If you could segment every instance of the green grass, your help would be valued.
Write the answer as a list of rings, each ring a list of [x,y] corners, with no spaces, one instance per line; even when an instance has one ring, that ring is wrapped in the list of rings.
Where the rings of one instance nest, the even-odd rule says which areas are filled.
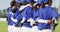
[[[60,32],[60,19],[58,22],[58,26],[56,28],[55,32]]]
[[[0,32],[8,32],[7,27],[7,22],[0,22]],[[60,21],[58,21],[58,26],[56,28],[55,32],[60,32]]]
[[[8,32],[7,29],[7,22],[0,22],[0,32]]]

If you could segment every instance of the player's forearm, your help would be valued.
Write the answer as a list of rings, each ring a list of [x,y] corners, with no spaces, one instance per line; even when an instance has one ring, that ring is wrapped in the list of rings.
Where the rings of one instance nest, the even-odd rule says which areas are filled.
[[[24,6],[21,6],[19,10],[22,11],[23,10],[28,6],[30,5],[28,4]]]
[[[47,20],[39,19],[38,22],[41,23],[45,23],[48,24],[46,23],[51,22],[51,20]]]

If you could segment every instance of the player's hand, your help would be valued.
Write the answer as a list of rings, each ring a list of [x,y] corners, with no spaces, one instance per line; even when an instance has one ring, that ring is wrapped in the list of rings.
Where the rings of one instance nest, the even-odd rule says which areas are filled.
[[[52,20],[48,20],[48,24],[52,24]]]
[[[39,24],[39,22],[35,22],[35,24]]]

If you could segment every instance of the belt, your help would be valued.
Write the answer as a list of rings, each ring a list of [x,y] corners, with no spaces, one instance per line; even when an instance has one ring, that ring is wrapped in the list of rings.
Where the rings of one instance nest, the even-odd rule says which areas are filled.
[[[11,26],[15,26],[15,24],[8,24]]]
[[[20,22],[19,24],[14,26],[18,27],[22,27],[24,25],[21,23]]]
[[[23,23],[23,27],[32,28],[32,26],[28,25],[24,25]]]

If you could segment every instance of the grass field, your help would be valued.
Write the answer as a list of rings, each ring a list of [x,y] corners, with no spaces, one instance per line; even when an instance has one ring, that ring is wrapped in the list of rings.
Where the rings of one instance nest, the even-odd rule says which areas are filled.
[[[60,19],[58,22],[58,26],[56,28],[55,32],[60,32]]]
[[[0,22],[0,32],[8,32],[7,27],[7,25],[8,27],[7,22]],[[58,26],[56,28],[55,32],[60,32],[60,21],[58,21]]]
[[[7,22],[0,22],[0,32],[8,32],[7,27]]]

